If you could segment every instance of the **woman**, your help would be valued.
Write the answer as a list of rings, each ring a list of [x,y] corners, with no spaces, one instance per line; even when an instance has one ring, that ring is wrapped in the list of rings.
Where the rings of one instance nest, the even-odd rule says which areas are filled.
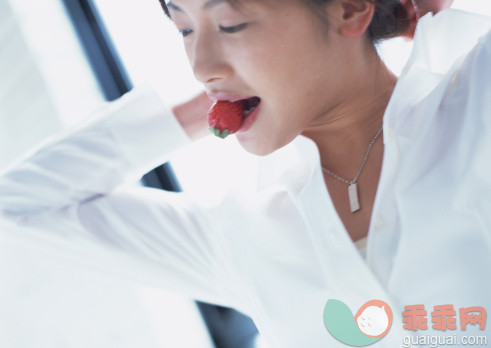
[[[486,18],[450,10],[422,18],[415,35],[415,49],[399,80],[390,72],[377,55],[373,44],[381,39],[404,34],[412,37],[411,26],[429,7],[425,1],[415,8],[406,0],[403,7],[396,1],[335,0],[329,1],[206,1],[174,0],[164,8],[180,30],[193,71],[208,93],[169,110],[154,93],[143,86],[97,112],[87,123],[47,142],[10,166],[0,177],[0,210],[4,217],[85,246],[93,261],[114,272],[180,292],[200,300],[237,308],[252,317],[260,332],[271,347],[345,347],[327,329],[325,305],[330,298],[344,302],[353,313],[367,301],[378,298],[389,305],[394,316],[391,328],[375,345],[379,347],[398,347],[405,336],[416,334],[447,335],[428,318],[436,306],[450,304],[456,309],[474,306],[490,307],[489,290],[491,220],[487,217],[491,207],[488,157],[491,150],[489,114],[491,40],[490,23]],[[185,195],[146,188],[123,188],[122,183],[139,177],[167,159],[173,151],[209,133],[205,115],[212,101],[241,99],[256,96],[262,100],[236,139],[247,151],[258,156],[257,176],[238,183],[217,207],[202,207]],[[415,327],[401,315],[407,305],[425,305],[427,326]],[[353,244],[368,236],[366,262]],[[456,335],[484,332],[469,326],[469,331],[451,331]]]
[[[342,2],[330,1],[289,1],[282,3],[267,1],[257,1],[242,7],[240,2],[229,1],[240,8],[234,9],[230,6],[215,10],[215,15],[199,10],[201,2],[190,2],[191,9],[184,11],[173,2],[169,2],[169,7],[162,3],[165,11],[173,20],[184,37],[185,47],[196,78],[205,86],[209,98],[217,100],[233,100],[256,96],[261,98],[261,112],[269,117],[259,117],[248,132],[237,133],[237,139],[246,150],[257,155],[266,155],[287,144],[300,133],[313,140],[319,148],[322,166],[344,178],[353,178],[359,169],[370,142],[381,126],[383,113],[398,78],[381,61],[373,44],[383,38],[401,35],[412,36],[417,15],[411,2],[404,2],[411,15],[405,14],[403,5],[393,1],[377,1],[377,12],[373,3],[365,1]],[[362,208],[354,215],[350,209],[346,184],[326,172],[324,178],[338,213],[353,241],[366,237],[378,181],[383,154],[383,144],[380,139],[372,148],[370,159],[358,181],[360,187],[359,204]],[[203,107],[191,121],[182,106],[174,108],[174,112],[192,139],[210,133],[203,117],[209,107],[209,99],[204,96]],[[424,13],[449,6],[449,1],[421,1],[417,7]],[[221,33],[212,32],[218,18],[223,18],[225,23],[220,29]],[[225,24],[239,22],[239,26],[224,29]],[[190,28],[198,25],[202,29],[194,33]],[[320,20],[313,20],[312,13],[321,16]],[[295,16],[295,25],[291,25],[291,16]]]

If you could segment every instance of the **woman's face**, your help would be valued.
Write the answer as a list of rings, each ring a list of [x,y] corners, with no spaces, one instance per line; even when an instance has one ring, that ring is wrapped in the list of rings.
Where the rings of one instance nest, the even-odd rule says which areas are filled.
[[[244,0],[238,10],[224,0],[172,0],[169,9],[172,19],[182,34],[186,51],[195,76],[209,93],[224,92],[244,98],[256,96],[261,99],[256,119],[248,130],[236,134],[239,143],[248,151],[257,155],[266,155],[289,143],[306,127],[319,122],[323,114],[338,102],[342,92],[341,82],[349,73],[346,68],[348,58],[344,55],[336,35],[331,31],[327,41],[321,20],[305,5],[304,0]]]

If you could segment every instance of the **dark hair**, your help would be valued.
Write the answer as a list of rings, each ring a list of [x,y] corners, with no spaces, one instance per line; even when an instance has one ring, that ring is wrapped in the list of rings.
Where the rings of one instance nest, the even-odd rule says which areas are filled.
[[[373,3],[375,7],[374,14],[368,29],[368,34],[372,43],[375,44],[381,40],[396,37],[407,31],[409,27],[409,16],[404,6],[402,5],[401,0],[363,0],[365,1]],[[333,1],[334,0],[305,0],[308,4],[315,12],[317,14],[324,13],[319,9]],[[169,12],[164,0],[159,0],[166,15],[170,18]],[[242,0],[225,0],[236,7]],[[327,18],[321,15],[323,22],[328,25]]]
[[[368,30],[370,38],[373,42],[377,42],[383,39],[391,38],[399,36],[406,32],[408,29],[410,24],[409,15],[405,8],[402,4],[400,0],[372,0],[375,6],[375,11]]]

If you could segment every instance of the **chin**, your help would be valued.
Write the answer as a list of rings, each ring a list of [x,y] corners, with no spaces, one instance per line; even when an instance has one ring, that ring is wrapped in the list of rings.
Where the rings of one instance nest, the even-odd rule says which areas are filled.
[[[278,137],[273,137],[271,132],[265,135],[258,135],[252,132],[246,132],[240,133],[236,133],[237,140],[242,147],[248,152],[257,156],[266,156],[285,146],[294,140],[295,136],[286,136],[282,134],[279,139]]]
[[[242,147],[248,152],[254,155],[259,156],[266,156],[276,151],[279,147],[275,146],[271,143],[271,139],[267,139],[259,140],[255,137],[248,137],[246,133],[237,133],[236,136],[237,140]]]

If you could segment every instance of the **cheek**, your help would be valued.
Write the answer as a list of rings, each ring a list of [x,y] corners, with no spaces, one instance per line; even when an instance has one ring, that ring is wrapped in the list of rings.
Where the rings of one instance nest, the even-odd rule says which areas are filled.
[[[307,40],[300,42],[292,40],[290,42],[278,41],[283,43],[263,48],[258,52],[260,58],[257,63],[261,68],[265,82],[271,84],[276,84],[276,88],[283,91],[285,98],[289,98],[293,96],[300,96],[305,99],[315,95],[320,86],[324,85],[325,81],[325,72],[327,68],[326,64],[325,53],[316,45]]]
[[[315,65],[319,63],[311,59],[318,56],[319,43],[313,39],[314,34],[308,28],[301,31],[298,30],[297,26],[288,25],[288,28],[280,24],[271,24],[267,26],[255,29],[248,40],[241,43],[240,47],[237,46],[228,53],[233,60],[240,65],[247,75],[254,75],[256,79],[260,78],[261,80],[282,82],[289,79],[295,78],[304,74],[307,67],[311,67],[313,72],[315,72]]]
[[[275,79],[274,64],[276,54],[273,46],[269,45],[264,46],[262,45],[251,42],[252,43],[247,43],[229,53],[228,55],[231,59],[231,64],[233,64],[235,72],[240,76],[240,79],[246,82],[253,89],[259,88],[267,84],[271,79]]]
[[[268,112],[268,119],[263,121],[266,128],[278,130],[277,136],[282,138],[299,134],[315,118],[322,112],[327,94],[330,92],[326,90],[326,80],[329,73],[327,64],[326,53],[327,49],[322,47],[312,33],[308,30],[299,33],[297,29],[297,35],[289,35],[293,32],[276,33],[272,35],[264,35],[251,42],[240,46],[234,53],[230,52],[236,73],[240,76],[239,79],[264,101],[263,110]]]

